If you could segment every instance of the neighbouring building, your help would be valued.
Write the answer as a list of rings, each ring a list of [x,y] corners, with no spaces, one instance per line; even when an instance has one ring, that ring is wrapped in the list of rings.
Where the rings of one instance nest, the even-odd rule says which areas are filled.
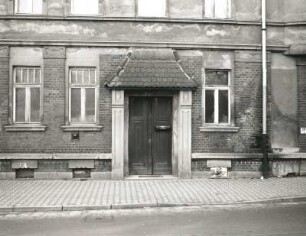
[[[0,0],[0,179],[10,179],[30,177],[41,179],[69,179],[73,178],[120,179],[133,175],[171,175],[185,178],[210,176],[211,170],[222,171],[230,177],[260,177],[262,170],[262,106],[262,55],[261,0]],[[306,174],[306,0],[267,0],[267,64],[268,92],[267,112],[269,169],[272,176],[301,175]]]

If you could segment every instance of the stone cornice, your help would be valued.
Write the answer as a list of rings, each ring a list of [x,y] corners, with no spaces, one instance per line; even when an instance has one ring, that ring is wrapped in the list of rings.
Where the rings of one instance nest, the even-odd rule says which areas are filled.
[[[190,42],[186,43],[172,42],[149,42],[121,41],[123,42],[115,41],[103,41],[99,42],[93,41],[92,42],[86,41],[79,41],[57,40],[45,40],[37,41],[27,40],[5,39],[0,39],[0,45],[19,46],[33,46],[37,47],[41,46],[50,47],[63,47],[67,46],[72,47],[120,47],[124,48],[135,47],[147,47],[162,48],[183,49],[205,49],[228,50],[261,50],[261,44],[229,44],[231,43],[223,44],[201,43],[194,43]],[[289,46],[283,45],[268,45],[266,50],[271,51],[284,52],[288,50]]]

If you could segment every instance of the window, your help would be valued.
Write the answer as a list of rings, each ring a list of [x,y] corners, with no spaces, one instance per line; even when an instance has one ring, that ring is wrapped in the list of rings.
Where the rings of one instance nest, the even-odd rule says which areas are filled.
[[[15,5],[15,11],[16,13],[31,14],[42,14],[43,8],[43,0],[16,0]]]
[[[72,14],[83,15],[98,15],[99,13],[99,0],[71,0],[71,12]]]
[[[229,18],[231,14],[231,1],[229,0],[205,0],[205,17],[208,18]]]
[[[13,103],[13,119],[14,123],[39,123],[41,120],[42,95],[41,91],[42,87],[41,70],[39,67],[15,67],[14,70],[13,93],[14,100]]]
[[[230,89],[230,80],[229,71],[223,70],[205,70],[204,97],[204,124],[221,125],[230,125],[230,98],[231,94]]]
[[[166,10],[167,6],[166,4],[166,0],[138,0],[138,7],[137,5],[138,12],[138,16],[145,17],[166,17]]]
[[[70,68],[69,75],[69,122],[72,124],[91,124],[96,123],[97,106],[98,84],[95,68],[85,67],[79,68]]]

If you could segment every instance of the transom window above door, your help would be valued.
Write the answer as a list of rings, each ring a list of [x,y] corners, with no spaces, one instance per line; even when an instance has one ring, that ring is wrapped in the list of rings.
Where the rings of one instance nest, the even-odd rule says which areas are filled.
[[[26,14],[42,14],[43,12],[43,0],[16,0],[15,3],[15,13]]]
[[[167,0],[137,0],[137,16],[142,17],[165,17],[167,16],[166,11],[167,13]]]
[[[80,15],[98,15],[99,13],[99,0],[71,0],[71,14]]]

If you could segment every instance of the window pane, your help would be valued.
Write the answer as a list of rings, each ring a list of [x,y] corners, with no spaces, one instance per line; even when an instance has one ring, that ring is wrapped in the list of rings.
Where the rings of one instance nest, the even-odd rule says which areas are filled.
[[[95,70],[90,70],[90,84],[95,84]]]
[[[16,88],[16,94],[15,115],[16,122],[25,122],[25,88]]]
[[[77,80],[76,75],[77,77],[77,73],[76,69],[71,69],[71,82],[72,84],[76,84]]]
[[[40,120],[40,88],[31,88],[31,112],[30,121],[33,122],[39,122]]]
[[[16,83],[21,83],[22,82],[21,73],[21,68],[16,68]]]
[[[93,14],[97,14],[100,12],[98,11],[99,7],[98,0],[72,0],[71,8],[72,14],[79,14],[88,15]]]
[[[41,81],[40,76],[40,69],[35,69],[35,82],[36,84],[40,84],[40,79]]]
[[[27,71],[29,70],[26,69],[22,69],[22,83],[28,83],[27,75]]]
[[[229,114],[228,107],[229,103],[228,90],[219,90],[219,123],[228,123],[228,118]]]
[[[223,86],[228,86],[228,71],[222,71],[206,70],[205,75],[205,85]]]
[[[228,15],[228,0],[215,0],[215,17],[218,18],[226,18],[230,17]]]
[[[164,0],[153,0],[155,1],[149,0],[138,0],[138,14],[139,16],[150,17],[165,17],[166,15],[166,1]]]
[[[71,91],[71,121],[74,122],[81,122],[81,89],[79,88],[72,88]]]
[[[86,91],[85,114],[86,118],[86,122],[95,122],[95,89],[93,88],[87,88]]]
[[[32,0],[19,0],[18,3],[18,7],[17,12],[20,13],[32,13]]]
[[[37,14],[41,14],[42,12],[42,1],[44,0],[33,0],[33,13]]]
[[[214,17],[214,1],[216,0],[205,0],[205,17],[210,17],[210,18]]]
[[[82,79],[83,75],[82,71],[83,72],[80,68],[78,71],[77,69],[77,84],[82,84]]]
[[[84,84],[89,84],[89,70],[85,69],[84,72]]]
[[[34,69],[30,69],[28,70],[29,74],[29,78],[28,76],[29,80],[28,82],[31,83],[35,83],[34,74]]]
[[[205,123],[214,123],[214,90],[205,90]]]

